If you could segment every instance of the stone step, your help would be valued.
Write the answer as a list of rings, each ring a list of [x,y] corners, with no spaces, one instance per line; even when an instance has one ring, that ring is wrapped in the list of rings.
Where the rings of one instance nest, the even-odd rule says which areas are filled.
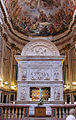
[[[57,119],[56,118],[46,117],[29,117],[28,120],[30,120],[66,120],[62,118],[62,119],[57,118]]]
[[[18,119],[14,118],[16,119],[12,118],[6,120],[65,120],[66,119],[60,118],[62,119],[57,118],[57,119],[56,118],[46,117],[29,117],[27,119],[27,117],[22,119]],[[5,120],[7,119],[5,118],[0,118],[0,120]]]
[[[52,118],[50,117],[32,117],[30,118],[29,116],[29,120],[52,120]]]

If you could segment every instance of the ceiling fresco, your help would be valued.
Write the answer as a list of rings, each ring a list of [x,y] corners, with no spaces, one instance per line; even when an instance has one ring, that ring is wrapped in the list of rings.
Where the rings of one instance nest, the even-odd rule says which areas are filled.
[[[14,29],[14,30],[18,30],[17,31],[22,33],[26,35],[35,36],[52,36],[50,35],[54,36],[59,34],[67,30],[71,21],[72,21],[72,17],[75,9],[76,9],[76,2],[73,0],[4,0],[5,5],[9,15],[9,18],[11,22]]]

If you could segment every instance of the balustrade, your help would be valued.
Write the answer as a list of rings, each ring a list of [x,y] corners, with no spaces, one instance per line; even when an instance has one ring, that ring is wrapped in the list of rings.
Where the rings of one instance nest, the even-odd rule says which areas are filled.
[[[29,117],[29,106],[25,105],[11,104],[0,104],[0,120],[8,120],[6,119],[11,120],[22,120],[27,119],[28,120]],[[51,117],[51,119],[49,120],[65,120],[65,119],[69,114],[69,112],[71,108],[75,108],[76,110],[76,105],[74,104],[72,105],[53,105],[49,106],[51,107],[51,113],[49,117]],[[31,116],[30,119],[29,120],[31,120]]]
[[[1,119],[0,120],[7,119],[5,120],[10,119],[18,119],[22,120],[20,119],[25,118],[29,116],[29,106],[22,105],[24,106],[20,105],[16,105],[10,104],[11,105],[7,104],[1,104],[0,107],[0,117]]]
[[[63,120],[64,119],[65,120],[65,119],[69,114],[70,109],[75,108],[76,110],[76,105],[75,104],[72,104],[68,105],[63,105],[51,106],[52,112],[52,113],[51,117],[54,118],[60,119]]]

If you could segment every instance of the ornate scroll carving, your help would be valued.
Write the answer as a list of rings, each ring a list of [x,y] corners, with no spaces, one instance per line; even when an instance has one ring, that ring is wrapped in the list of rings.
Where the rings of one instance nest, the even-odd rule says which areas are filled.
[[[59,80],[59,73],[58,69],[55,69],[54,72],[54,80]]]
[[[60,88],[58,87],[54,87],[54,100],[60,100]]]
[[[36,55],[41,55],[39,56],[44,55],[45,56],[47,51],[48,50],[44,47],[39,46],[34,48],[30,51],[32,52]]]
[[[59,52],[57,48],[52,42],[48,41],[40,40],[41,41],[37,40],[39,41],[33,41],[29,43],[26,45],[25,46],[22,51],[21,55],[26,56],[60,56]]]
[[[31,80],[50,80],[50,77],[48,71],[41,69],[43,70],[39,69],[34,69],[36,70],[32,70],[31,75]]]
[[[26,92],[25,88],[22,88],[21,92],[20,93],[20,100],[25,100],[26,98]]]

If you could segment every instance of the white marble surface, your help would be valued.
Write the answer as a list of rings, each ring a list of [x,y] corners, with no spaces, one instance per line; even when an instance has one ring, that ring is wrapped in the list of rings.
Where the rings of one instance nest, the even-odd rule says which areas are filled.
[[[46,106],[46,115],[51,115],[52,111],[51,112],[51,107],[50,106]]]
[[[21,55],[24,56],[59,56],[60,55],[58,50],[56,46],[51,42],[47,40],[48,41],[44,40],[36,40],[29,42],[23,49]]]
[[[35,105],[34,107],[33,105],[29,107],[29,115],[35,115]]]
[[[50,87],[50,101],[63,101],[63,84],[62,73],[62,69],[63,63],[62,65],[63,56],[62,58],[59,54],[59,52],[57,48],[53,43],[44,41],[35,41],[31,42],[24,47],[21,55],[25,55],[23,56],[15,56],[17,61],[18,61],[18,82],[17,97],[17,101],[31,101],[29,100],[30,98],[30,87],[36,87],[40,88],[45,87]],[[46,53],[42,53],[41,50],[41,49],[38,49],[37,47],[41,48],[45,47],[45,51],[43,48],[43,51]],[[36,54],[34,53],[35,51],[32,49],[35,49],[35,47],[37,48],[36,50]],[[50,52],[48,52],[47,48],[48,48]],[[38,50],[40,50],[39,53]],[[53,55],[57,54],[56,55],[56,56]],[[28,57],[26,56],[27,54],[28,56]],[[33,57],[31,56],[32,54],[33,56]],[[37,55],[37,51],[38,53]],[[40,55],[40,59],[39,57]],[[47,114],[49,114],[48,112]]]

